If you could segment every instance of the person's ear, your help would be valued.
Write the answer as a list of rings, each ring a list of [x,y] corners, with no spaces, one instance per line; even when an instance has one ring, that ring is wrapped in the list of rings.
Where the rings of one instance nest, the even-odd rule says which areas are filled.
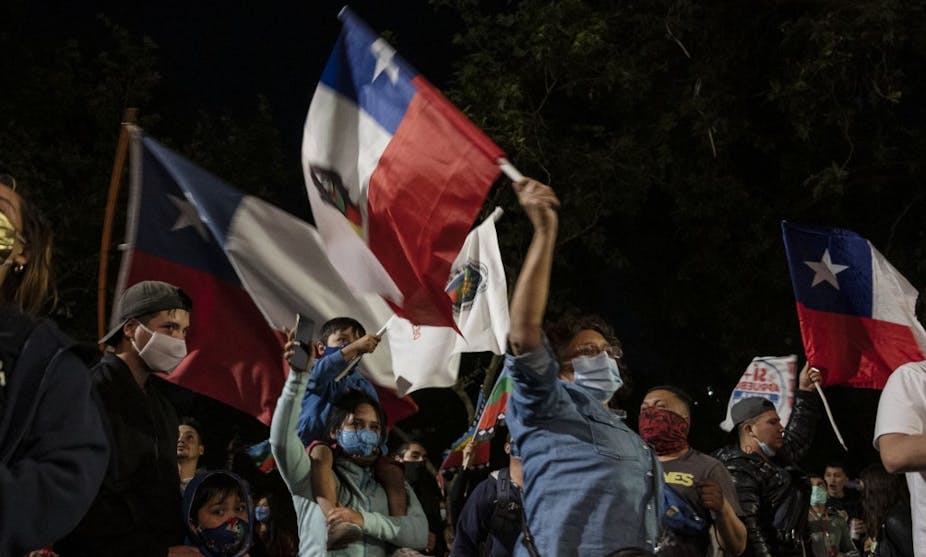
[[[137,319],[129,319],[123,326],[123,335],[125,338],[134,339],[135,333],[137,329],[139,322]]]
[[[324,354],[325,349],[326,347],[324,343],[320,342],[316,342],[314,343],[315,353],[315,358],[321,358]]]
[[[18,266],[23,267],[27,265],[30,259],[29,252],[27,249],[23,249],[18,253],[13,256],[12,261],[14,264],[14,266]]]

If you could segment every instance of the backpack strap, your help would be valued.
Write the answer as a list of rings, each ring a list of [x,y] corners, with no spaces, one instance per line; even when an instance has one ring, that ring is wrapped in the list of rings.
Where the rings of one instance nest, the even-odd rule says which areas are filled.
[[[497,506],[501,506],[501,508],[508,509],[511,503],[510,484],[510,472],[508,468],[499,469],[496,480]]]

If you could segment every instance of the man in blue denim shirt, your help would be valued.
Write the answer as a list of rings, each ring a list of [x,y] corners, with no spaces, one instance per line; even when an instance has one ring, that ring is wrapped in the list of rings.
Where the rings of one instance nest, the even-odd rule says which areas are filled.
[[[651,451],[624,422],[605,407],[622,383],[618,366],[619,348],[614,348],[599,328],[582,328],[554,353],[541,328],[549,291],[549,281],[558,224],[558,201],[551,188],[527,178],[513,184],[520,202],[533,226],[534,234],[513,294],[510,309],[509,351],[505,364],[516,385],[508,404],[507,420],[515,445],[523,461],[525,514],[540,556],[604,556],[622,548],[637,547],[653,551],[659,525],[658,507],[661,473]],[[517,547],[515,555],[526,555],[525,545]]]

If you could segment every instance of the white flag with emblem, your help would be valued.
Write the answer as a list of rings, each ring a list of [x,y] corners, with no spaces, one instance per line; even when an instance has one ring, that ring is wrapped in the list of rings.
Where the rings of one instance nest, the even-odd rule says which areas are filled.
[[[448,327],[417,326],[404,319],[396,318],[390,323],[386,337],[390,346],[397,389],[401,395],[427,387],[450,387],[456,382],[461,352],[489,351],[502,355],[505,346],[509,325],[507,286],[494,223],[502,215],[502,210],[497,208],[484,222],[470,232],[452,267],[446,290],[453,303],[454,318],[461,335]]]

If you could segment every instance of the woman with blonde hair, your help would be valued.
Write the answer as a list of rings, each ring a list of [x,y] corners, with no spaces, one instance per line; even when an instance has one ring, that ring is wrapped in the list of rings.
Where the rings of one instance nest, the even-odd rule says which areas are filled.
[[[51,271],[52,235],[47,222],[8,175],[0,175],[0,517],[0,555],[17,556],[49,545],[74,527],[89,507],[98,490],[108,463],[109,450],[100,415],[92,396],[92,385],[88,367],[73,349],[74,343],[47,320],[40,319],[41,314],[55,303],[55,291]]]

